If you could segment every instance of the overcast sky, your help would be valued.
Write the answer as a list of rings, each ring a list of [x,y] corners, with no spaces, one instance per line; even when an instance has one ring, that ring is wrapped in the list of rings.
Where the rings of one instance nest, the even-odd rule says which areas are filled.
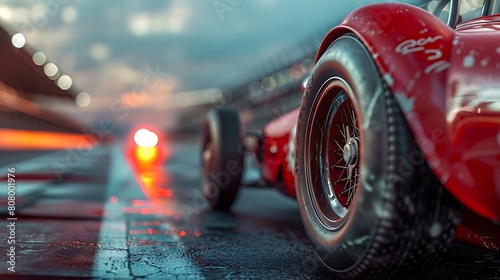
[[[128,0],[47,0],[41,1],[19,0],[3,0],[0,5],[0,17],[25,35],[30,46],[45,53],[47,57],[72,78],[74,90],[88,92],[92,99],[88,107],[82,108],[74,106],[68,111],[86,123],[93,123],[98,119],[111,113],[110,106],[116,100],[132,103],[129,108],[139,110],[145,119],[162,111],[176,98],[186,92],[214,88],[223,88],[240,82],[258,66],[309,36],[332,27],[353,8],[371,1],[309,0],[298,1],[282,0],[161,0],[136,1]],[[147,83],[147,96],[139,100],[127,100],[127,96],[138,89],[144,90],[145,78]],[[161,79],[147,80],[155,70]]]

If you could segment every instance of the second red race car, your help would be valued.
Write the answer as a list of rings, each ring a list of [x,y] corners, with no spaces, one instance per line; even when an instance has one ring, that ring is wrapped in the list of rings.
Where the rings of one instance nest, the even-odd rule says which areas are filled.
[[[376,3],[356,9],[326,35],[318,51],[315,65],[304,86],[301,107],[267,124],[259,135],[246,135],[236,110],[227,108],[212,111],[207,118],[203,139],[202,162],[203,192],[214,209],[227,209],[233,204],[241,184],[245,154],[253,154],[262,170],[262,181],[271,186],[279,186],[284,193],[297,199],[304,227],[319,257],[338,276],[344,279],[408,279],[417,277],[433,265],[452,240],[498,252],[500,248],[500,17],[500,1],[489,0],[483,1],[440,0],[419,2],[414,5],[398,3]]]

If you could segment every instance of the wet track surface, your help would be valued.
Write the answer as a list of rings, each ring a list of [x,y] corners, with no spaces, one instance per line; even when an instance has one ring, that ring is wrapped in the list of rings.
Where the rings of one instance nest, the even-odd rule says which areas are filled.
[[[163,156],[160,165],[145,164],[136,158],[137,152],[118,144],[99,147],[67,165],[69,151],[62,151],[29,159],[25,158],[11,165],[17,168],[18,207],[16,211],[16,273],[9,273],[5,253],[0,264],[0,279],[117,278],[161,279],[332,279],[332,276],[316,257],[301,224],[298,207],[295,202],[272,189],[242,189],[238,200],[231,213],[209,211],[199,189],[199,142],[197,138],[170,138],[159,153]],[[500,256],[455,244],[425,279],[500,279]],[[54,174],[54,166],[65,166],[63,181],[43,174]],[[7,247],[7,233],[2,229],[2,246]],[[8,217],[2,208],[2,221]],[[1,168],[12,167],[2,161]]]

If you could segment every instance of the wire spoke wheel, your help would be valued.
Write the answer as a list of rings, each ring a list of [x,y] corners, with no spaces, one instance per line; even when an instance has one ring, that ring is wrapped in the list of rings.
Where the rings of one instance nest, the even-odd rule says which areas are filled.
[[[343,80],[335,78],[320,92],[317,105],[312,117],[311,139],[318,139],[317,143],[311,143],[308,156],[311,160],[311,165],[308,171],[314,182],[309,188],[315,204],[316,213],[326,228],[333,230],[342,225],[347,217],[349,209],[356,195],[356,191],[360,183],[360,174],[359,165],[361,153],[360,148],[360,132],[356,114],[352,101],[349,97],[349,87]]]
[[[343,279],[419,279],[424,268],[434,264],[453,237],[454,230],[460,219],[461,206],[439,183],[424,160],[420,162],[412,161],[412,156],[422,154],[391,90],[385,83],[366,47],[354,34],[346,34],[333,42],[316,63],[303,96],[297,125],[296,180],[297,199],[305,229],[319,257],[338,276]],[[401,163],[409,163],[408,172],[401,173]]]

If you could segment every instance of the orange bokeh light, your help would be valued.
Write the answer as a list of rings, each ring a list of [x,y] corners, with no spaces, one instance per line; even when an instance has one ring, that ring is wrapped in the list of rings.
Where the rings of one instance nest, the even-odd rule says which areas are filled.
[[[94,148],[97,141],[91,136],[83,134],[40,131],[8,129],[0,129],[0,150],[52,150],[69,148],[88,149]]]

